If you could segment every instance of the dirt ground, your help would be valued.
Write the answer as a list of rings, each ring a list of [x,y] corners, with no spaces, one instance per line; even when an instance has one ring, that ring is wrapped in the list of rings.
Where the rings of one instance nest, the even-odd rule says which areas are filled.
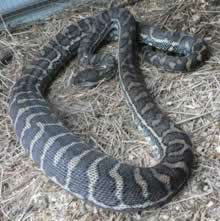
[[[198,0],[154,1],[144,0],[129,8],[138,20],[158,24],[170,30],[186,31],[203,38],[207,41],[211,52],[211,57],[204,65],[191,73],[183,74],[173,74],[145,63],[141,66],[147,84],[151,89],[159,106],[192,137],[196,159],[192,177],[182,192],[169,203],[161,208],[143,211],[142,213],[118,213],[95,208],[95,207],[84,203],[63,190],[47,178],[28,157],[17,141],[8,116],[8,97],[10,88],[21,74],[22,67],[29,62],[45,43],[61,29],[69,24],[89,15],[93,15],[104,8],[98,7],[86,7],[79,10],[70,9],[43,22],[11,33],[7,30],[0,34],[0,41],[14,51],[14,57],[11,64],[0,68],[0,221],[98,221],[169,220],[184,221],[188,220],[199,221],[220,221],[220,78],[220,5],[218,1]],[[81,89],[72,85],[70,80],[77,72],[77,62],[72,62],[52,85],[49,95],[49,100],[56,112],[68,127],[87,141],[92,141],[106,153],[119,159],[128,161],[138,165],[150,165],[153,161],[149,154],[150,146],[146,141],[143,135],[138,131],[133,122],[131,112],[127,106],[117,78],[111,81],[102,83],[94,89]],[[109,44],[106,49],[117,53],[116,44]]]

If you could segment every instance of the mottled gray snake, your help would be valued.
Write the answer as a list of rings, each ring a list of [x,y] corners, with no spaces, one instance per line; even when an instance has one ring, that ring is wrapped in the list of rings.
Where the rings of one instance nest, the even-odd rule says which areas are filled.
[[[193,161],[192,145],[188,135],[172,122],[158,107],[152,98],[149,91],[146,87],[144,80],[139,68],[137,53],[137,42],[140,41],[165,51],[161,52],[150,50],[146,53],[146,59],[156,65],[160,65],[170,70],[185,71],[191,70],[201,64],[206,59],[207,45],[201,40],[181,32],[163,32],[156,27],[146,25],[137,29],[137,23],[129,11],[123,8],[114,8],[110,10],[104,11],[96,16],[81,20],[76,24],[71,24],[56,35],[40,52],[31,63],[24,68],[22,74],[13,87],[10,94],[9,111],[13,126],[20,143],[36,163],[46,174],[53,181],[72,194],[83,200],[93,203],[99,207],[120,211],[125,210],[140,210],[146,208],[161,206],[169,201],[186,183],[190,175]],[[112,32],[118,32],[118,68],[120,84],[129,105],[143,131],[151,137],[157,145],[162,157],[159,163],[153,167],[145,168],[128,164],[115,159],[105,154],[94,147],[81,141],[79,137],[71,133],[61,122],[55,114],[51,111],[45,98],[46,90],[64,65],[78,54],[84,56],[83,61],[94,63],[93,54],[98,46]],[[166,52],[174,52],[180,56],[174,56]]]

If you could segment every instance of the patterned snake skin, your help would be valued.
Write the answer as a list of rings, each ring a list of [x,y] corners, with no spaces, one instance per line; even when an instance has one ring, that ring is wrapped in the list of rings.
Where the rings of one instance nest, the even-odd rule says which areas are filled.
[[[138,65],[136,50],[136,21],[127,9],[119,8],[113,8],[94,17],[89,17],[67,27],[55,36],[42,50],[32,63],[25,67],[22,75],[12,88],[9,101],[10,115],[17,137],[22,145],[36,163],[52,180],[63,188],[79,198],[92,203],[99,207],[120,211],[125,210],[138,210],[151,207],[158,207],[169,201],[184,185],[190,176],[193,159],[192,146],[189,137],[166,116],[160,110],[151,97],[149,91],[146,87]],[[116,28],[118,32],[119,44],[118,66],[120,83],[130,107],[135,114],[143,130],[153,138],[162,154],[160,163],[153,167],[146,168],[134,166],[117,160],[103,153],[94,147],[82,142],[80,138],[70,132],[51,111],[45,98],[46,90],[61,68],[80,51],[93,52],[97,46],[111,30]],[[148,59],[155,64],[159,63],[173,69],[183,67],[188,70],[204,60],[206,45],[201,41],[195,38],[187,36],[181,33],[172,34],[168,33],[163,34],[155,28],[145,29],[141,35],[145,41],[155,41],[155,48],[158,42],[168,48],[170,39],[178,39],[179,44],[171,43],[177,52],[182,47],[185,51],[181,52],[189,55],[180,57],[176,60],[169,60],[171,56],[160,57],[153,50]],[[90,41],[90,46],[85,43]],[[146,38],[149,33],[150,37]],[[182,42],[184,46],[180,46]]]

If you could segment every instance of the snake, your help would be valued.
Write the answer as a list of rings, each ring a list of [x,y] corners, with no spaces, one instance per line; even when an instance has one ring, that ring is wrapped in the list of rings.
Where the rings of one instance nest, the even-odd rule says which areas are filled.
[[[125,8],[115,7],[101,12],[95,16],[87,17],[65,27],[52,38],[38,53],[31,62],[23,67],[21,76],[17,80],[10,91],[9,100],[9,114],[17,139],[30,157],[49,178],[75,197],[99,207],[116,211],[137,211],[150,208],[157,208],[169,202],[186,184],[191,175],[194,156],[190,137],[178,126],[158,107],[146,85],[139,66],[137,48],[138,40],[157,48],[162,48],[169,53],[148,50],[147,58],[152,64],[164,66],[169,69],[180,71],[189,70],[202,63],[206,57],[207,47],[204,41],[181,32],[163,32],[156,27],[147,25],[141,28],[129,10]],[[111,33],[117,33],[118,45],[118,73],[120,85],[130,109],[137,119],[141,128],[156,144],[161,156],[160,161],[156,165],[149,167],[136,166],[114,158],[104,153],[95,146],[85,142],[78,135],[71,132],[62,122],[49,105],[46,97],[49,86],[67,63],[78,55],[84,55],[84,60],[95,60],[87,58],[93,55],[101,43]],[[168,52],[180,53],[176,58]]]

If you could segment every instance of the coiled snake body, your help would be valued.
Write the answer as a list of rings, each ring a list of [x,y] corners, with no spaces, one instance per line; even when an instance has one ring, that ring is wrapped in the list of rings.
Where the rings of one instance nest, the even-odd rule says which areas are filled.
[[[24,68],[23,74],[13,87],[11,91],[9,106],[11,119],[18,138],[21,144],[41,169],[55,182],[63,188],[79,198],[93,203],[97,206],[114,210],[124,210],[141,209],[160,206],[169,201],[184,185],[190,176],[193,157],[191,142],[188,136],[161,112],[151,97],[138,67],[136,52],[136,21],[127,9],[119,8],[113,8],[94,17],[87,18],[69,26],[55,36],[42,50],[32,63]],[[118,64],[121,87],[132,110],[135,114],[144,130],[153,137],[162,153],[162,159],[156,166],[147,168],[138,167],[121,162],[101,152],[97,149],[83,142],[75,135],[70,132],[51,111],[45,98],[45,92],[49,85],[56,76],[63,65],[72,58],[84,51],[92,53],[100,41],[114,28],[119,30],[119,53]],[[176,51],[183,41],[185,54],[174,61],[169,54],[164,57],[157,56],[154,51],[149,52],[149,60],[155,64],[159,63],[173,69],[183,67],[188,70],[194,67],[195,63],[201,63],[204,59],[206,48],[204,42],[180,33],[176,34],[162,34],[157,29],[145,29],[145,33],[151,31],[149,40],[157,42],[161,41],[162,45],[166,45],[166,41],[171,39],[165,39],[165,43],[158,37],[178,39],[180,45],[171,44]]]

